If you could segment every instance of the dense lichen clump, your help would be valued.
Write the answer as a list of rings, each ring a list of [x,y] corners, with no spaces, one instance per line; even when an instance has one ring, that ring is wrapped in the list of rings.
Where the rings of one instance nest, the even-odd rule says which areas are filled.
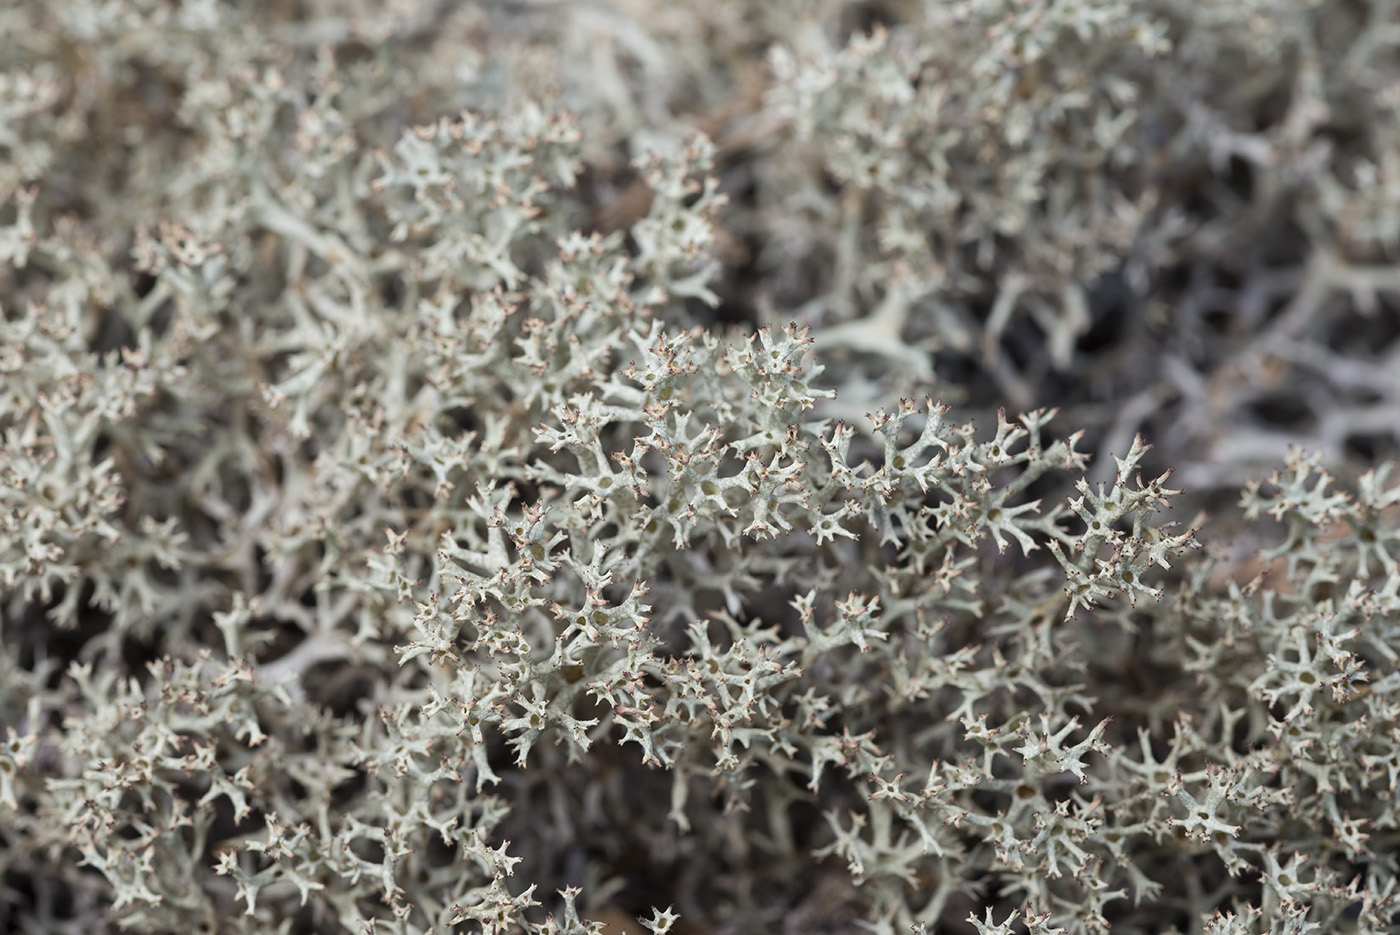
[[[1400,486],[1391,479],[1399,407],[1400,5],[1252,0],[562,2],[58,0],[0,5],[0,741],[0,930],[34,932],[752,933],[1384,933],[1400,924]]]

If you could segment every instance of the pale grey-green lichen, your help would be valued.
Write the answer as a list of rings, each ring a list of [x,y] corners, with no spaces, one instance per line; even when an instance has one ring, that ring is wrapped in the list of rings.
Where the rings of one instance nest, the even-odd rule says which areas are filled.
[[[1396,3],[1141,0],[719,3],[556,2],[54,0],[0,5],[0,798],[0,929],[31,932],[594,933],[629,915],[650,933],[721,932],[1393,932],[1400,762],[1400,487],[1394,486],[1400,152]]]

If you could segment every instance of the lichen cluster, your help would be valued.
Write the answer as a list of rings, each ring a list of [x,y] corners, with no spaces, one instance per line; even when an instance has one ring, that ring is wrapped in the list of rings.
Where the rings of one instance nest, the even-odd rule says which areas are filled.
[[[1400,925],[1400,491],[1388,462],[1399,436],[1400,3],[1239,0],[776,0],[768,3],[104,0],[0,3],[0,761],[0,930],[41,933],[969,933],[1383,933]]]

